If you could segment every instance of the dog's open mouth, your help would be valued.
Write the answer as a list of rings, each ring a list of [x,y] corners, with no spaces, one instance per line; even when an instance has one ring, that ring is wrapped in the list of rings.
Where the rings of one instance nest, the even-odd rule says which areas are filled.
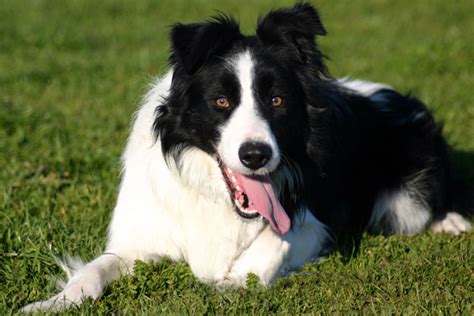
[[[241,217],[249,219],[259,217],[260,215],[266,218],[276,232],[283,235],[290,229],[291,223],[290,219],[276,196],[268,175],[262,176],[247,176],[233,171],[219,159],[219,164],[229,189],[231,197],[234,202],[236,207],[236,211]]]

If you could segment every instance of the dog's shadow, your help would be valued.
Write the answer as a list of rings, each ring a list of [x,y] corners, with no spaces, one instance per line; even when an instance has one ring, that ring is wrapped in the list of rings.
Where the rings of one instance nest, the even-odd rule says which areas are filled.
[[[456,205],[464,210],[459,210],[472,219],[474,214],[474,152],[459,150],[452,150],[450,153],[450,157],[453,167],[453,174],[463,186],[463,192],[459,192],[464,195],[462,198],[462,205]],[[346,263],[353,258],[358,256],[362,239],[364,235],[363,231],[359,232],[339,235],[335,240],[334,246],[334,250],[342,255],[342,261]],[[458,211],[454,209],[453,211]]]

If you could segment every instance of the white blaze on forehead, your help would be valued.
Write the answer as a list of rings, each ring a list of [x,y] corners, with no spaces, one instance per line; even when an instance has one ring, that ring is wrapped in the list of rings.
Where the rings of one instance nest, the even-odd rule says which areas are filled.
[[[260,115],[253,91],[254,71],[254,61],[250,52],[245,51],[229,61],[229,66],[236,75],[240,85],[240,104],[230,105],[238,107],[234,111],[226,124],[221,127],[221,137],[217,148],[220,156],[226,165],[234,171],[245,174],[252,172],[242,164],[239,158],[238,152],[241,145],[246,142],[255,141],[268,144],[272,149],[273,153],[272,157],[266,166],[256,172],[261,174],[272,172],[277,166],[280,159],[280,152],[276,141],[267,121]]]
[[[256,112],[256,106],[253,94],[252,83],[253,85],[254,62],[250,53],[247,50],[244,54],[238,55],[232,63],[232,67],[236,72],[241,88],[241,92],[240,109],[244,108],[249,111],[253,111]],[[256,119],[256,115],[253,117]]]

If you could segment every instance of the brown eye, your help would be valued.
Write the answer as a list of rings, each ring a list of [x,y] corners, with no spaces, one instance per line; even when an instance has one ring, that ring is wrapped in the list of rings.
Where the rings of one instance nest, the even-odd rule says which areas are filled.
[[[220,108],[225,108],[229,107],[229,103],[226,97],[220,97],[216,99],[215,100],[215,104]]]
[[[282,105],[284,100],[283,99],[283,98],[278,96],[274,96],[274,98],[273,96],[271,100],[272,102],[272,106],[274,107],[278,107]]]

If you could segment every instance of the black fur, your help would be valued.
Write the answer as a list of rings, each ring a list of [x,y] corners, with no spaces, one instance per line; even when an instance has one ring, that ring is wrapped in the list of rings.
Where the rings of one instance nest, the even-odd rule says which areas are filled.
[[[218,17],[206,23],[174,26],[171,32],[172,52],[170,63],[174,70],[171,91],[165,105],[159,108],[154,125],[156,135],[160,137],[164,154],[177,160],[185,147],[195,146],[214,156],[220,128],[231,115],[234,109],[217,109],[213,103],[215,98],[225,94],[233,104],[239,104],[240,88],[236,77],[225,63],[236,54],[245,50],[251,51],[256,63],[254,94],[259,103],[259,112],[269,123],[284,157],[276,173],[287,167],[297,179],[299,186],[284,185],[281,201],[292,216],[300,205],[305,205],[323,222],[335,232],[359,232],[367,226],[377,195],[388,190],[405,189],[413,200],[429,207],[434,217],[443,215],[452,201],[452,194],[448,189],[452,180],[447,146],[437,125],[425,105],[412,96],[404,96],[392,90],[381,90],[367,98],[343,88],[330,79],[324,61],[324,57],[315,42],[316,36],[327,34],[317,12],[311,4],[299,4],[292,8],[276,10],[259,20],[256,36],[245,37],[240,32],[237,23],[229,17]],[[285,95],[285,105],[274,110],[265,102],[273,95]],[[385,218],[379,230],[387,233],[395,232],[391,218]],[[421,174],[415,187],[410,181]]]

